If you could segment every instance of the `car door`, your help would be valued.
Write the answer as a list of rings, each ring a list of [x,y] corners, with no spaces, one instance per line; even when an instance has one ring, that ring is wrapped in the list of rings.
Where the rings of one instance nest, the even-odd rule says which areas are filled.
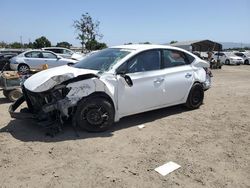
[[[46,51],[47,52],[42,52],[44,63],[45,64],[47,64],[49,68],[54,67],[60,66],[62,65],[59,58],[56,58],[58,57],[54,54],[50,52]]]
[[[41,68],[41,65],[44,64],[44,59],[43,61],[42,55],[40,51],[33,51],[29,52],[26,52],[28,53],[24,54],[23,60],[25,64],[26,64],[31,68],[36,68],[34,69]]]
[[[118,84],[118,102],[119,114],[122,116],[133,114],[146,111],[150,109],[156,108],[159,106],[161,106],[164,98],[164,73],[161,69],[161,50],[149,50],[136,55],[132,58],[123,64],[119,69],[125,71],[126,75],[130,77],[133,83],[133,84],[130,88],[123,77],[124,76],[117,75]]]
[[[163,71],[162,71],[165,76],[165,83],[164,81],[165,87],[164,104],[169,105],[178,104],[183,103],[185,99],[188,94],[191,87],[193,83],[194,71],[193,67],[191,65],[195,58],[192,56],[188,54],[181,51],[169,49],[165,49],[164,51],[163,49]]]

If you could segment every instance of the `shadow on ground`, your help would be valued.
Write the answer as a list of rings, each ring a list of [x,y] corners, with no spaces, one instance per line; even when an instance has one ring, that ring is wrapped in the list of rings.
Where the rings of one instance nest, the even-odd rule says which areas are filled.
[[[126,117],[121,119],[117,124],[116,122],[114,128],[105,132],[99,133],[90,133],[79,130],[77,132],[69,125],[64,126],[63,131],[54,136],[55,137],[46,136],[45,131],[42,127],[38,126],[35,121],[31,120],[14,120],[10,121],[8,125],[0,129],[0,134],[5,133],[9,133],[15,138],[22,141],[27,142],[33,141],[48,142],[58,142],[67,140],[71,140],[84,139],[98,137],[111,137],[114,131],[124,129],[142,124],[148,123],[153,121],[159,119],[172,115],[179,114],[187,111],[187,109],[180,105],[178,106],[170,107],[143,113],[131,116]],[[78,137],[77,135],[78,132]]]
[[[2,104],[11,103],[7,98],[0,98],[0,106]]]

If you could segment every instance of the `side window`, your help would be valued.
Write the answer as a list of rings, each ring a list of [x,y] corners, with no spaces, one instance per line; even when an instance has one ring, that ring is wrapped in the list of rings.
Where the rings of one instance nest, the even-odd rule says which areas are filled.
[[[43,58],[45,58],[56,59],[57,57],[53,54],[49,52],[42,52],[43,56]]]
[[[63,49],[50,48],[45,50],[51,51],[58,54],[63,54]]]
[[[42,52],[29,52],[25,54],[25,57],[34,58],[42,58],[41,53]]]
[[[194,61],[194,57],[190,56],[190,55],[180,51],[174,50],[163,50],[163,60],[164,68],[179,66],[186,65],[192,63]]]
[[[73,53],[69,50],[64,49],[63,51],[63,55],[64,54],[72,55]]]
[[[135,56],[127,62],[127,73],[143,72],[147,71],[158,70],[160,69],[161,59],[161,55],[160,50],[152,50],[144,52],[143,52]]]

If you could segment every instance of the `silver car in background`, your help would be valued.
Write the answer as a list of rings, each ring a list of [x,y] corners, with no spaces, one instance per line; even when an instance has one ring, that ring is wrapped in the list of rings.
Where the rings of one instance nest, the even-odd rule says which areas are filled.
[[[65,58],[78,60],[82,58],[84,54],[76,53],[73,51],[69,49],[60,47],[45,47],[47,48],[42,48],[42,50],[51,51],[58,55],[60,55],[60,56]]]
[[[26,73],[30,71],[30,69],[41,69],[45,63],[48,67],[48,68],[60,66],[70,64],[75,63],[78,61],[71,59],[67,59],[60,56],[50,51],[38,50],[31,50],[20,54],[10,59],[10,69],[15,70],[16,70],[22,73]]]

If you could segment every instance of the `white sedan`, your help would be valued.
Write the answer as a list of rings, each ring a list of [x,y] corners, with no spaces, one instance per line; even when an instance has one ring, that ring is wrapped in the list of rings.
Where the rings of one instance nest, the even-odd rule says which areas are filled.
[[[244,61],[244,64],[249,65],[250,63],[249,64],[250,60],[250,53],[248,52],[235,52],[234,54],[237,56],[241,57]]]
[[[219,62],[221,62],[226,65],[239,65],[244,63],[244,60],[240,57],[236,56],[233,52],[218,52],[214,54],[213,57],[213,58],[217,60],[217,59],[221,61]]]
[[[47,64],[48,66],[48,68],[55,67],[68,64],[69,63],[76,63],[77,61],[75,60],[63,58],[62,57],[57,55],[54,53],[49,51],[39,50],[31,50],[22,53],[10,59],[10,67],[12,70],[16,70],[22,73],[26,73],[29,72],[30,69],[41,69],[43,65]]]
[[[46,70],[33,75],[24,82],[23,89],[24,96],[17,101],[10,107],[9,112],[13,118],[24,118],[25,116],[34,118],[40,121],[49,121],[53,120],[62,123],[67,120],[72,120],[72,124],[90,132],[104,131],[108,129],[122,117],[147,111],[180,104],[185,104],[188,108],[193,109],[199,108],[203,104],[204,93],[211,85],[210,73],[208,69],[210,64],[189,52],[179,48],[160,45],[123,45],[105,49],[88,56],[78,63],[72,66],[63,66]],[[28,113],[21,114],[15,111],[25,100],[28,107]]]

